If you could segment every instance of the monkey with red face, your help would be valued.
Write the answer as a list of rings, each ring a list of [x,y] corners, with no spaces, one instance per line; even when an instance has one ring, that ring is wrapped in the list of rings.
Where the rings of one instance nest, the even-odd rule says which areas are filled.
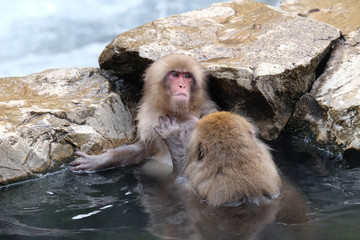
[[[175,54],[163,57],[152,64],[146,71],[144,77],[144,81],[143,96],[140,102],[137,118],[138,123],[137,130],[137,136],[138,140],[133,144],[123,145],[99,155],[89,155],[82,152],[76,152],[78,158],[70,163],[70,170],[75,171],[92,171],[120,166],[125,166],[133,164],[141,163],[150,157],[155,157],[158,161],[172,163],[168,156],[168,150],[166,145],[157,133],[153,129],[158,123],[158,116],[167,116],[176,117],[179,125],[183,127],[184,131],[191,132],[197,121],[203,115],[216,111],[216,105],[210,99],[207,92],[207,78],[204,68],[192,58],[185,55]]]

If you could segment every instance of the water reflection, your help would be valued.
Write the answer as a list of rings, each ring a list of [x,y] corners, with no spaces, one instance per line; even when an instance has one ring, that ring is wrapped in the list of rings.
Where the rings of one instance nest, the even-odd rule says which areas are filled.
[[[275,222],[278,224],[295,224],[306,223],[309,219],[306,214],[309,213],[308,205],[300,192],[284,178],[284,183],[282,189],[282,194],[275,200],[269,200],[261,203],[245,204],[226,207],[212,207],[207,205],[198,198],[193,192],[183,188],[176,184],[172,184],[168,179],[154,179],[143,175],[139,175],[139,200],[145,212],[149,213],[149,223],[148,230],[154,235],[162,239],[261,239],[269,239],[267,238],[258,238],[257,235],[266,232],[272,232],[274,228],[267,228],[268,224]]]
[[[133,175],[122,171],[106,172],[88,175],[76,175],[67,170],[48,175],[42,178],[11,186],[0,188],[0,198],[1,208],[0,227],[0,236],[5,236],[9,239],[26,236],[35,239],[53,237],[61,239],[72,239],[76,236],[92,239],[118,238],[122,236],[133,236],[134,228],[137,236],[146,236],[151,235],[144,230],[147,223],[147,215],[142,211],[142,207],[137,204],[136,181]]]

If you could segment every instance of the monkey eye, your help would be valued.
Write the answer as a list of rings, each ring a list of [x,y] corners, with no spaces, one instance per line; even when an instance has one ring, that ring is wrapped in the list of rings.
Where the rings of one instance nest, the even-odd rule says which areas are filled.
[[[178,78],[179,76],[178,72],[174,71],[170,72],[170,75],[175,78]]]
[[[192,74],[188,72],[184,73],[184,78],[192,78]]]

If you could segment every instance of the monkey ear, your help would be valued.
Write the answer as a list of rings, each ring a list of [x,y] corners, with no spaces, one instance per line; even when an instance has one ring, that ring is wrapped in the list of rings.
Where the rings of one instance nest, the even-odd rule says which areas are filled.
[[[204,156],[205,156],[205,150],[202,145],[203,144],[199,143],[198,148],[198,159],[196,160],[201,161],[202,161]]]

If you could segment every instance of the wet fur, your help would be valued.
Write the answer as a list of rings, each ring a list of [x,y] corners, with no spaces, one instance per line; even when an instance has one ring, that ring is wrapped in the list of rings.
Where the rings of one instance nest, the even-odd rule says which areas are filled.
[[[253,201],[276,198],[279,194],[281,186],[281,179],[277,168],[273,160],[268,147],[256,137],[257,132],[255,127],[251,123],[241,116],[227,112],[218,112],[203,117],[197,124],[190,142],[190,148],[189,157],[185,171],[185,175],[189,180],[192,187],[200,197],[205,200],[209,205],[218,206],[234,202]]]

